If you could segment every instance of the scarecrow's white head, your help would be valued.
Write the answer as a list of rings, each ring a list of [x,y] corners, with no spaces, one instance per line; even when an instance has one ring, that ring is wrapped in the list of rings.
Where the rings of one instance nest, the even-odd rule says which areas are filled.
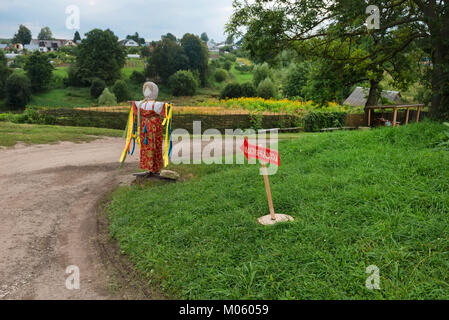
[[[158,87],[155,83],[151,82],[146,82],[143,86],[143,94],[146,100],[156,100],[158,96]]]

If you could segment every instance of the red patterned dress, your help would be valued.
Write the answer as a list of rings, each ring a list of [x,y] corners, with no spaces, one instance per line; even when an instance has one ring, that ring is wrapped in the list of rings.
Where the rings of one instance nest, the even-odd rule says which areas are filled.
[[[140,135],[141,139],[140,152],[140,168],[153,173],[159,173],[163,167],[163,128],[162,123],[164,118],[166,117],[165,112],[165,103],[160,114],[154,111],[154,102],[151,110],[146,110],[138,108],[134,105],[134,111],[139,112],[140,110]]]

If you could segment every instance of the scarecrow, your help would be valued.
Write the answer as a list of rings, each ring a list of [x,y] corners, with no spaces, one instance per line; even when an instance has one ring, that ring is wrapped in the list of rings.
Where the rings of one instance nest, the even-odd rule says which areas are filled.
[[[126,131],[126,146],[121,157],[120,162],[122,166],[128,154],[133,155],[137,144],[140,148],[140,168],[149,171],[145,174],[151,176],[155,175],[158,176],[162,168],[168,165],[172,149],[171,133],[172,117],[172,104],[156,101],[158,94],[158,88],[156,84],[152,82],[146,82],[143,86],[144,101],[133,101],[128,120]],[[165,126],[165,145],[163,149],[163,126]]]

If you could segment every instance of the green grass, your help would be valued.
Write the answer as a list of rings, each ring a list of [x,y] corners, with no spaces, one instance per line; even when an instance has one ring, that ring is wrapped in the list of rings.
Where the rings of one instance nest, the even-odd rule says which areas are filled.
[[[14,146],[16,143],[21,142],[27,144],[45,144],[54,143],[62,141],[83,142],[91,141],[101,136],[121,137],[124,133],[119,130],[104,129],[94,128],[74,127],[48,126],[42,125],[16,124],[7,122],[0,122],[0,146],[7,147]]]
[[[147,278],[150,285],[158,285],[168,297],[195,299],[449,299],[449,215],[449,153],[432,149],[430,145],[443,130],[443,125],[426,122],[403,127],[366,131],[305,135],[298,139],[280,142],[281,166],[277,174],[270,177],[276,212],[293,215],[295,222],[268,227],[258,226],[257,218],[268,213],[263,180],[256,165],[186,165],[172,167],[190,180],[181,183],[126,187],[118,189],[108,209],[111,235],[118,240],[121,249]],[[381,290],[370,291],[365,286],[366,268],[371,265],[379,266]]]
[[[47,107],[54,108],[64,108],[87,107],[91,106],[96,102],[90,97],[90,88],[82,88],[68,87],[70,88],[58,89],[51,89],[39,94],[33,95],[31,100],[29,106]]]
[[[253,74],[250,72],[241,72],[235,69],[236,64],[233,64],[232,69],[231,67],[231,72],[234,74],[236,82],[241,83],[252,82],[253,80]]]

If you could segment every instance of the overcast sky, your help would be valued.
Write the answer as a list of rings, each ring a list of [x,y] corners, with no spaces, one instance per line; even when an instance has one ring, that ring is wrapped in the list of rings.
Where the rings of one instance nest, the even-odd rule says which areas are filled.
[[[66,8],[71,5],[77,6],[80,11],[80,27],[79,31],[82,36],[93,28],[110,29],[121,39],[125,38],[127,34],[133,34],[137,31],[139,35],[148,41],[159,40],[161,35],[170,32],[179,37],[188,32],[200,35],[203,31],[208,33],[209,37],[217,42],[226,38],[223,34],[225,24],[232,13],[232,0],[82,0],[0,0],[0,38],[12,38],[21,23],[25,25],[32,31],[33,38],[36,38],[41,28],[48,25],[56,38],[66,38],[71,39],[76,30],[69,30],[66,26],[66,21],[69,16],[66,12]]]

